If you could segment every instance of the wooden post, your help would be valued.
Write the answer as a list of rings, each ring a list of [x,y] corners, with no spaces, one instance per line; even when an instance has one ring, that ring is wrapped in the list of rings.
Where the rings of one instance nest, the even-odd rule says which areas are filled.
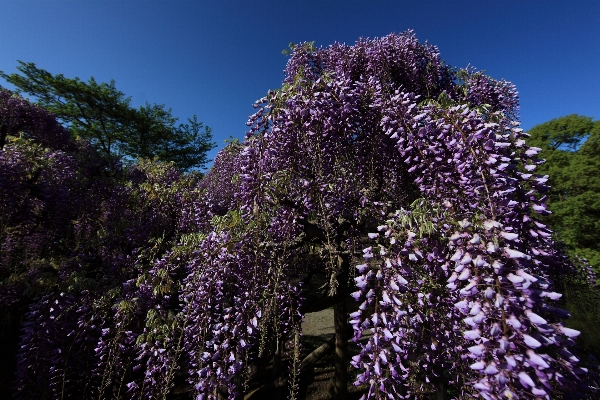
[[[334,388],[334,400],[346,400],[347,396],[348,370],[348,344],[347,321],[348,316],[345,299],[334,305],[335,348],[335,365]]]

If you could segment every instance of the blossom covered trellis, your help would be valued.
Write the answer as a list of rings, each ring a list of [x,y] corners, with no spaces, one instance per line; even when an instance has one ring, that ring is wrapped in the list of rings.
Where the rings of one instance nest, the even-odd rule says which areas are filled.
[[[319,50],[308,43],[295,46],[287,65],[283,86],[257,102],[244,143],[233,143],[219,154],[211,171],[193,188],[169,169],[154,172],[112,196],[124,207],[140,211],[140,200],[149,216],[159,210],[171,227],[165,235],[165,222],[152,219],[124,230],[136,245],[134,253],[115,256],[108,245],[104,251],[119,262],[119,278],[100,288],[111,294],[95,300],[99,287],[49,292],[31,306],[21,357],[20,397],[43,394],[26,391],[34,379],[50,386],[48,398],[84,393],[78,382],[87,382],[84,394],[96,397],[163,398],[187,382],[187,392],[198,398],[241,397],[261,368],[273,358],[273,369],[288,377],[291,398],[297,395],[301,323],[304,313],[353,297],[359,306],[349,317],[356,340],[371,332],[350,364],[357,370],[356,384],[366,386],[366,398],[421,398],[437,390],[465,398],[477,394],[486,399],[528,397],[550,398],[554,390],[579,390],[583,369],[569,349],[578,333],[560,322],[569,314],[557,307],[553,280],[566,274],[588,276],[565,257],[538,216],[545,215],[546,176],[535,175],[538,149],[526,145],[527,134],[518,128],[518,99],[514,86],[471,70],[455,70],[444,64],[435,46],[420,43],[411,32],[371,40],[362,39],[352,46],[337,44]],[[40,371],[31,371],[37,356],[59,350],[48,362],[52,372],[40,381]],[[325,281],[321,291],[313,289],[317,275]],[[42,329],[52,337],[40,339]]]

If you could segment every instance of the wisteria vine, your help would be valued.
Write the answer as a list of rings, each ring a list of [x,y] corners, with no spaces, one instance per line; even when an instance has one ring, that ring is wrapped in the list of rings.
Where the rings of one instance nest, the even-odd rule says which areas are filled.
[[[485,398],[533,396],[548,398],[555,388],[571,391],[585,370],[577,366],[577,358],[567,350],[579,332],[565,327],[562,321],[569,313],[552,305],[561,295],[552,291],[552,277],[578,272],[556,249],[549,230],[535,215],[546,215],[545,198],[547,176],[535,175],[538,149],[526,146],[526,135],[518,126],[518,99],[514,87],[469,70],[454,72],[442,63],[435,47],[419,44],[411,33],[359,41],[355,46],[335,45],[317,51],[308,44],[297,46],[289,62],[283,89],[268,96],[253,119],[247,152],[261,163],[261,177],[289,171],[284,199],[294,205],[299,219],[313,214],[325,236],[325,257],[342,254],[349,244],[363,244],[365,235],[375,242],[363,249],[365,262],[359,264],[355,283],[359,290],[352,295],[363,304],[351,316],[357,340],[367,330],[373,334],[351,364],[360,371],[356,383],[369,385],[368,398],[399,397],[412,398],[445,388],[453,381],[464,395],[477,393]],[[332,273],[332,286],[340,272],[334,262],[325,264]],[[353,226],[340,241],[340,225]]]
[[[558,307],[557,278],[588,273],[570,262],[539,217],[549,213],[544,203],[548,177],[535,174],[539,149],[526,145],[527,134],[518,127],[518,95],[512,83],[492,79],[473,69],[457,70],[444,64],[436,47],[420,43],[411,31],[375,39],[361,39],[353,46],[338,44],[318,49],[308,42],[294,46],[285,70],[282,87],[257,102],[244,142],[233,142],[217,156],[214,166],[204,178],[180,174],[172,166],[144,161],[125,169],[97,159],[87,145],[68,138],[48,114],[3,90],[1,99],[0,208],[12,212],[2,219],[2,301],[11,306],[24,292],[29,294],[18,360],[17,398],[103,398],[162,399],[172,395],[197,398],[241,398],[268,363],[277,376],[286,378],[289,397],[297,397],[301,324],[305,313],[352,296],[359,308],[348,317],[361,352],[350,361],[367,398],[425,398],[435,392],[452,394],[455,398],[550,398],[554,394],[590,390],[581,378],[587,373],[572,350],[578,332],[565,326],[566,311]],[[43,252],[44,245],[66,237],[54,253]],[[318,290],[309,289],[316,275],[327,282]],[[50,266],[55,270],[50,281],[42,275]],[[25,252],[30,256],[25,264],[18,256]],[[5,181],[16,189],[7,192]]]

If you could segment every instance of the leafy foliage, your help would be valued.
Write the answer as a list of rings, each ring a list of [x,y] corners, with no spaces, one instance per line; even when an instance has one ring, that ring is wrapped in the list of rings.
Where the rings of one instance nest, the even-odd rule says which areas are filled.
[[[566,245],[571,254],[585,257],[596,269],[600,268],[600,181],[599,177],[600,165],[599,147],[600,139],[600,121],[593,122],[591,118],[574,114],[549,121],[534,127],[530,130],[531,137],[527,141],[533,146],[539,146],[542,150],[540,156],[547,161],[539,167],[539,172],[550,176],[552,187],[548,195],[548,204],[553,213],[545,218]]]
[[[548,205],[552,213],[544,218],[546,223],[554,229],[557,240],[563,241],[570,258],[576,262],[589,263],[597,272],[600,265],[599,229],[600,207],[600,185],[598,178],[600,163],[598,156],[598,140],[600,133],[600,123],[588,117],[576,115],[568,115],[533,127],[528,142],[542,149],[540,156],[547,160],[539,168],[540,173],[548,174],[552,188],[548,194]],[[568,325],[582,331],[578,344],[587,350],[596,353],[600,352],[600,332],[598,328],[600,312],[600,296],[577,279],[566,277],[560,282],[561,290],[565,295],[562,301],[573,313]]]
[[[130,99],[116,89],[114,81],[98,84],[93,77],[86,83],[77,78],[73,79],[66,78],[62,74],[54,75],[29,63],[19,62],[18,70],[24,75],[0,73],[2,77],[22,91],[36,97],[39,105],[54,114],[61,122],[67,126],[72,136],[88,139],[99,150],[108,155],[121,155],[133,160],[140,158],[152,159],[157,157],[162,161],[172,161],[181,169],[203,168],[208,160],[205,154],[214,147],[210,127],[203,127],[195,115],[188,123],[175,126],[177,119],[171,115],[171,110],[165,110],[164,105],[146,103],[138,109],[130,107]]]
[[[214,167],[203,179],[181,174],[170,165],[145,161],[122,170],[122,177],[84,194],[96,203],[84,216],[67,221],[87,221],[84,246],[70,246],[57,264],[58,277],[36,296],[29,297],[18,361],[17,398],[165,398],[179,388],[195,398],[238,398],[247,391],[256,371],[280,353],[288,353],[280,373],[288,379],[290,399],[297,396],[301,323],[304,314],[353,297],[361,306],[349,316],[356,340],[372,332],[351,364],[358,372],[356,385],[366,385],[368,398],[425,398],[454,384],[458,398],[480,396],[486,399],[525,397],[549,398],[556,393],[584,393],[592,391],[572,350],[578,332],[563,325],[568,312],[557,307],[558,289],[565,276],[585,282],[596,280],[592,272],[570,262],[540,217],[550,214],[546,209],[547,177],[535,174],[541,149],[528,146],[517,121],[518,103],[514,86],[471,70],[456,71],[444,64],[435,46],[420,43],[411,32],[371,40],[362,39],[352,46],[339,44],[317,49],[311,43],[293,46],[282,87],[257,102],[244,143],[233,142],[217,156]],[[28,147],[9,151],[35,165],[27,155]],[[8,194],[1,194],[8,207],[16,207]],[[66,223],[66,235],[79,225]],[[45,203],[26,192],[23,197]],[[11,221],[2,230],[13,233]],[[315,288],[320,278],[327,284]]]

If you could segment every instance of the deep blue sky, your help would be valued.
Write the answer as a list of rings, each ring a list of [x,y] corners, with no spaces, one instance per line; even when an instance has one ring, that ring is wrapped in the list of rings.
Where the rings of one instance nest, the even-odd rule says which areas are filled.
[[[326,46],[336,41],[352,44],[360,37],[377,37],[413,29],[418,39],[438,46],[443,59],[450,65],[464,67],[470,64],[497,79],[503,78],[515,83],[520,94],[522,127],[526,129],[550,119],[574,113],[600,118],[600,0],[501,0],[441,0],[333,1],[279,0],[275,1],[191,0],[150,1],[146,0],[71,0],[0,0],[0,70],[9,73],[16,72],[17,60],[32,62],[54,74],[59,73],[87,81],[92,76],[99,82],[116,81],[116,87],[130,97],[136,107],[146,102],[164,104],[183,122],[194,114],[212,129],[220,149],[228,136],[243,138],[247,117],[253,112],[252,103],[280,85],[286,60],[281,52],[290,42],[315,41],[316,46]],[[0,78],[0,85],[11,87]]]

